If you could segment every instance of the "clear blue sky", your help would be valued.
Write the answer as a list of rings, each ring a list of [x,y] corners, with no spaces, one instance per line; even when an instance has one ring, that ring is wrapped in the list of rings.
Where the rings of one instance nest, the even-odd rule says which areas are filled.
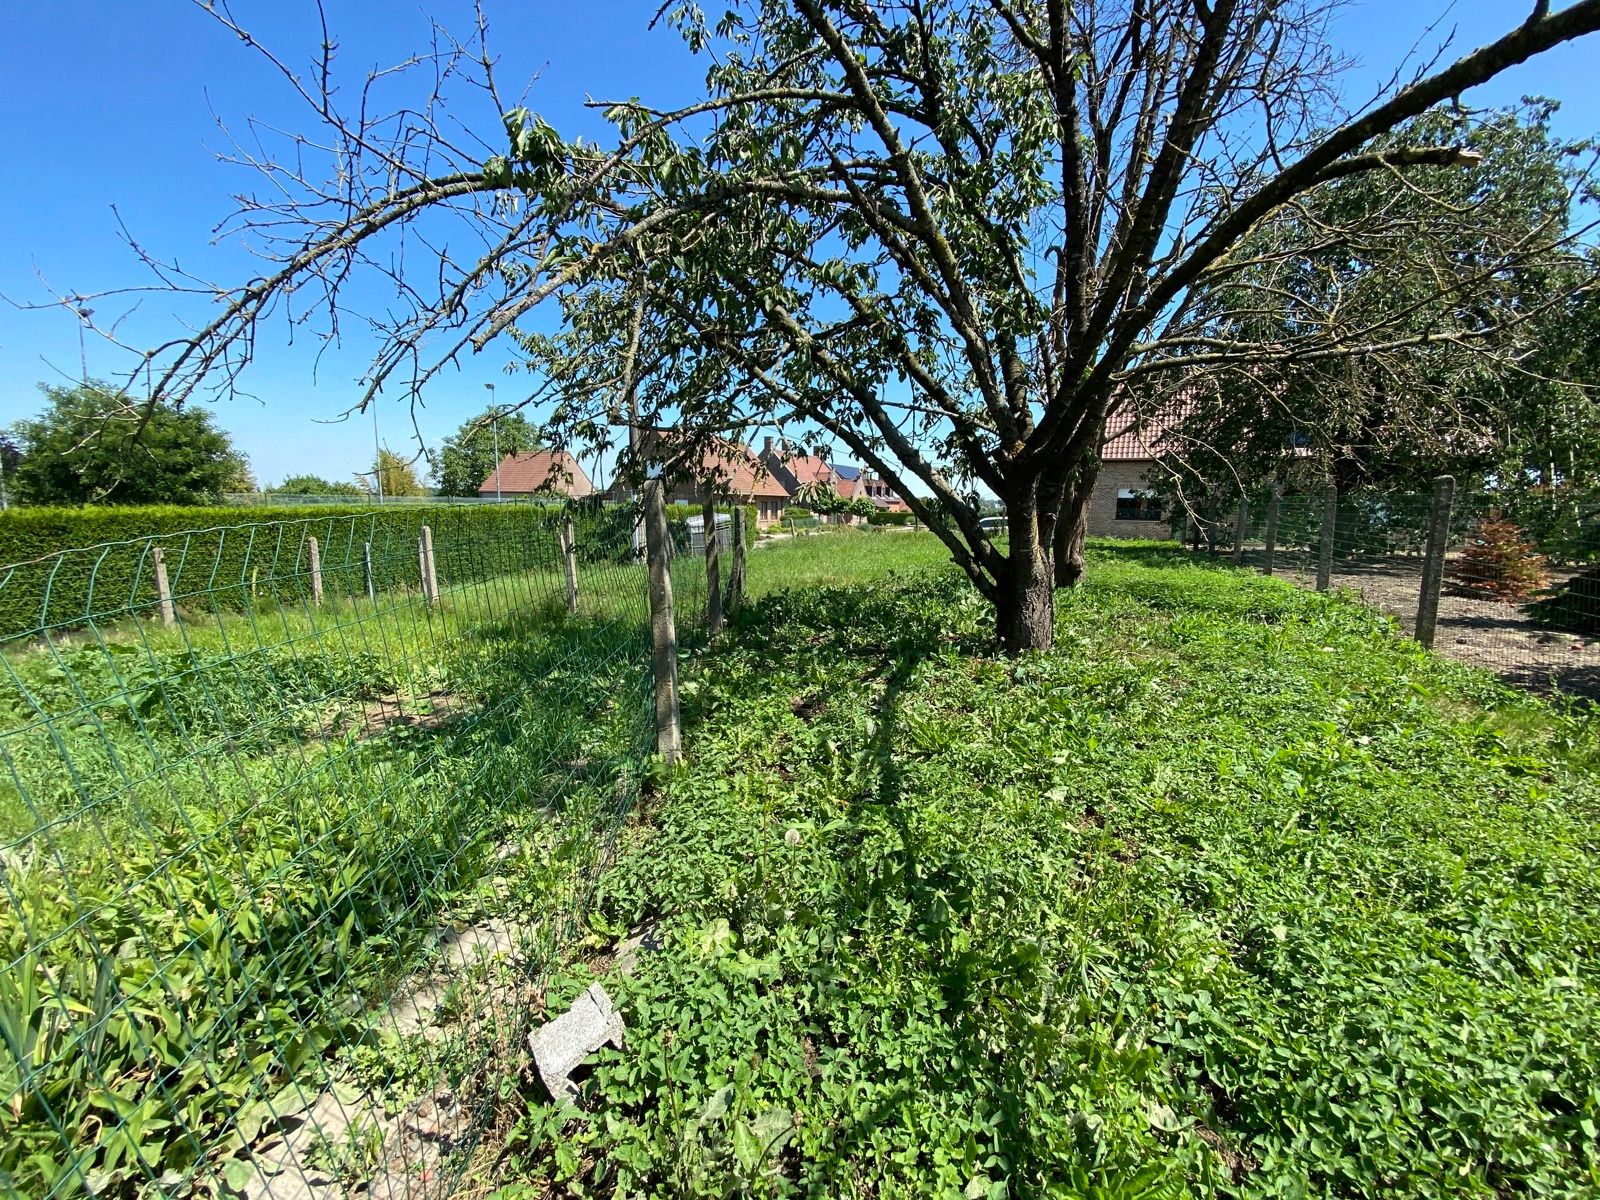
[[[143,245],[202,276],[233,282],[249,277],[254,262],[235,244],[212,245],[213,228],[232,211],[231,193],[257,186],[251,172],[215,160],[226,144],[216,120],[238,129],[249,115],[290,128],[306,128],[308,120],[281,80],[197,7],[182,0],[55,0],[7,6],[6,38],[0,40],[0,121],[8,165],[0,198],[0,293],[14,301],[49,300],[42,278],[58,292],[91,292],[146,282],[148,277],[121,240],[112,206]],[[656,2],[485,0],[503,85],[532,80],[526,102],[566,135],[603,133],[583,101],[635,95],[668,104],[693,94],[704,72],[669,31],[646,32]],[[343,479],[371,463],[371,421],[320,424],[352,403],[369,345],[356,339],[315,361],[315,346],[276,324],[265,329],[244,385],[260,399],[219,403],[216,414],[266,484],[303,470]],[[1427,49],[1453,33],[1450,59],[1525,18],[1530,1],[1353,0],[1338,20],[1334,40],[1362,64],[1350,78],[1350,100],[1363,99],[1420,40]],[[0,426],[38,410],[37,383],[75,381],[80,365],[79,324],[64,312],[21,312],[0,304]],[[470,5],[448,0],[419,5],[366,0],[326,0],[345,70],[358,74],[427,45],[429,15],[464,35],[471,29]],[[1561,100],[1558,131],[1571,137],[1600,132],[1600,37],[1538,58],[1466,98],[1470,104],[1509,103],[1528,93]],[[514,399],[521,384],[501,373],[506,357],[490,351],[428,390],[418,425],[431,446],[485,405],[491,380],[501,401]],[[319,39],[313,6],[300,0],[234,0],[235,17],[298,68],[312,55]],[[157,297],[145,300],[121,331],[137,345],[165,339],[205,311]],[[379,410],[385,442],[415,448],[410,417],[401,401],[388,401]],[[87,347],[89,373],[109,376],[127,368],[124,356],[91,340]],[[472,122],[491,136],[499,125],[482,105]]]

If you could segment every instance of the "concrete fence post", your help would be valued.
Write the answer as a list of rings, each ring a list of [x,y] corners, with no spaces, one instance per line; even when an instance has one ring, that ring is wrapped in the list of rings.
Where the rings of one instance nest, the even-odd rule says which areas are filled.
[[[1439,600],[1442,589],[1446,553],[1448,549],[1449,527],[1455,488],[1454,476],[1442,475],[1435,480],[1414,636],[1416,641],[1427,649],[1434,645]]]
[[[1244,542],[1249,524],[1249,505],[1248,498],[1241,493],[1236,517],[1234,543],[1232,551],[1232,561],[1234,565],[1240,565],[1243,560]]]
[[[1269,502],[1264,539],[1264,555],[1261,573],[1270,576],[1274,573],[1278,528],[1283,492],[1283,485],[1279,483],[1273,486]]]
[[[675,764],[681,756],[680,705],[678,691],[677,648],[669,558],[670,538],[660,480],[649,480],[643,491],[644,515],[649,581],[648,591],[651,623],[652,659],[657,751],[668,764]]]
[[[736,506],[732,528],[732,565],[730,569],[725,609],[730,614],[735,612],[743,605],[746,573],[746,553],[745,514],[742,508]]]
[[[423,525],[420,532],[419,547],[422,588],[425,601],[430,607],[436,606],[439,600],[439,591],[435,563],[432,533],[429,526]]]
[[[152,549],[153,571],[161,623],[169,628],[175,624],[176,617],[165,560],[164,548],[156,545]]]
[[[577,561],[575,547],[575,524],[569,512],[564,518],[559,534],[566,581],[566,606],[569,614],[577,614],[579,598]]]
[[[1316,586],[1318,591],[1330,590],[1337,525],[1337,511],[1338,495],[1336,486],[1330,483],[1323,498],[1321,532]]]
[[[707,595],[707,608],[706,615],[708,636],[715,637],[723,626],[723,600],[720,567],[720,552],[714,492],[708,487],[705,492],[702,510],[702,529],[705,559]]]
[[[324,591],[318,539],[314,536],[307,538],[311,596],[312,604],[319,607],[324,603]]]
[[[372,545],[370,541],[365,541],[363,547],[364,587],[369,600],[375,602],[375,585],[372,556]]]

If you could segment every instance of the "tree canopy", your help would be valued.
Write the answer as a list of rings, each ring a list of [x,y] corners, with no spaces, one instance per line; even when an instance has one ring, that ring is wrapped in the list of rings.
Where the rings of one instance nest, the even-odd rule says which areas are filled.
[[[708,64],[705,96],[674,111],[631,100],[604,106],[615,133],[608,144],[564,138],[531,111],[504,104],[486,34],[428,61],[428,80],[472,78],[500,115],[504,129],[458,140],[443,127],[471,124],[442,91],[389,112],[342,112],[338,96],[294,78],[327,129],[289,139],[267,167],[273,191],[248,203],[242,224],[266,238],[279,267],[241,287],[219,287],[221,314],[205,329],[155,350],[159,393],[176,395],[241,368],[258,323],[309,283],[334,315],[354,272],[390,272],[401,308],[365,314],[384,339],[366,384],[420,389],[463,354],[512,336],[555,401],[553,436],[605,440],[621,422],[674,426],[687,438],[725,438],[755,426],[818,428],[884,477],[945,542],[977,588],[996,605],[999,636],[1013,651],[1050,644],[1056,564],[1072,565],[1106,420],[1119,405],[1183,372],[1408,355],[1447,342],[1497,353],[1497,313],[1464,301],[1531,254],[1571,245],[1572,229],[1543,228],[1538,244],[1489,237],[1450,201],[1451,177],[1482,169],[1463,127],[1432,137],[1415,122],[1505,69],[1600,27],[1600,0],[1580,0],[1554,12],[1543,0],[1499,38],[1449,64],[1402,65],[1390,86],[1359,108],[1340,101],[1343,64],[1327,36],[1334,0],[910,0],[747,0],[710,20],[692,3],[661,10]],[[1321,251],[1327,231],[1292,218],[1305,197],[1375,174],[1403,174],[1439,243],[1429,294],[1328,311],[1315,323],[1254,320],[1280,302],[1270,268],[1245,249],[1264,224],[1278,231],[1273,260],[1301,264]],[[1373,270],[1407,245],[1385,237],[1389,213],[1351,206],[1340,235],[1386,245]],[[453,216],[484,249],[466,258],[439,250],[435,226]],[[1005,504],[1009,539],[998,545],[981,525],[980,483]],[[377,241],[427,225],[410,254],[377,254]],[[533,320],[546,300],[561,306],[557,333]],[[326,174],[305,167],[313,141],[329,149]],[[212,16],[248,36],[222,7]]]
[[[379,494],[384,497],[413,497],[425,495],[426,491],[419,479],[411,460],[388,448],[378,450],[370,477],[376,478]]]
[[[1442,336],[1401,355],[1373,354],[1251,362],[1182,371],[1143,405],[1163,432],[1168,487],[1182,495],[1218,491],[1230,500],[1244,487],[1285,479],[1290,485],[1419,489],[1440,472],[1508,485],[1532,471],[1549,475],[1555,462],[1571,466],[1574,438],[1594,437],[1587,389],[1600,348],[1592,250],[1585,261],[1553,235],[1568,232],[1574,201],[1594,201],[1594,141],[1562,142],[1550,133],[1551,102],[1538,102],[1490,114],[1434,111],[1384,140],[1391,142],[1458,142],[1483,158],[1479,170],[1443,173],[1427,193],[1401,172],[1368,172],[1335,182],[1262,223],[1240,244],[1241,270],[1230,284],[1196,304],[1217,314],[1208,331],[1214,339],[1277,344],[1331,321],[1385,323],[1419,341],[1435,330],[1477,329],[1473,338]],[[1461,258],[1481,264],[1482,277],[1450,293],[1437,288]],[[1253,305],[1235,287],[1264,298]]]
[[[439,494],[451,496],[476,496],[481,486],[497,466],[496,443],[501,457],[540,449],[540,433],[521,411],[505,411],[493,405],[481,414],[463,423],[455,434],[445,440],[436,456],[434,474]]]
[[[9,474],[17,499],[36,505],[121,504],[214,504],[222,492],[253,489],[247,461],[204,409],[136,399],[111,384],[93,382],[70,386],[40,386],[48,405],[42,413],[12,426],[21,457]]]
[[[278,486],[267,489],[268,493],[287,495],[321,495],[360,497],[368,494],[367,490],[350,481],[334,481],[312,474],[300,474],[287,477]]]

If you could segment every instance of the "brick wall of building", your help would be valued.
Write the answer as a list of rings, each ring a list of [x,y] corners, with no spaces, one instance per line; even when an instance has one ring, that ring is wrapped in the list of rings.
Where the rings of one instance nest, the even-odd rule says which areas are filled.
[[[1145,476],[1150,467],[1148,462],[1109,462],[1102,466],[1092,495],[1088,517],[1089,536],[1163,539],[1171,537],[1171,530],[1167,520],[1145,521],[1116,519],[1118,491],[1122,489],[1147,490]]]

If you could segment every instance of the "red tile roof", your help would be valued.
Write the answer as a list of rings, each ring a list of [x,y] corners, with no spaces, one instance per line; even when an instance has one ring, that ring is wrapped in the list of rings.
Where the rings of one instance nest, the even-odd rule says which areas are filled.
[[[563,494],[576,498],[590,495],[593,490],[591,482],[576,460],[567,451],[539,451],[504,456],[499,465],[499,490],[502,495]],[[478,494],[482,497],[496,495],[495,473],[491,473],[480,486]]]
[[[719,494],[739,499],[789,499],[789,492],[757,458],[749,448],[738,442],[720,439],[701,453],[697,467],[686,463],[672,447],[678,436],[675,430],[642,430],[639,451],[646,460],[664,465],[669,478],[676,482],[690,476],[696,485],[713,482]]]

